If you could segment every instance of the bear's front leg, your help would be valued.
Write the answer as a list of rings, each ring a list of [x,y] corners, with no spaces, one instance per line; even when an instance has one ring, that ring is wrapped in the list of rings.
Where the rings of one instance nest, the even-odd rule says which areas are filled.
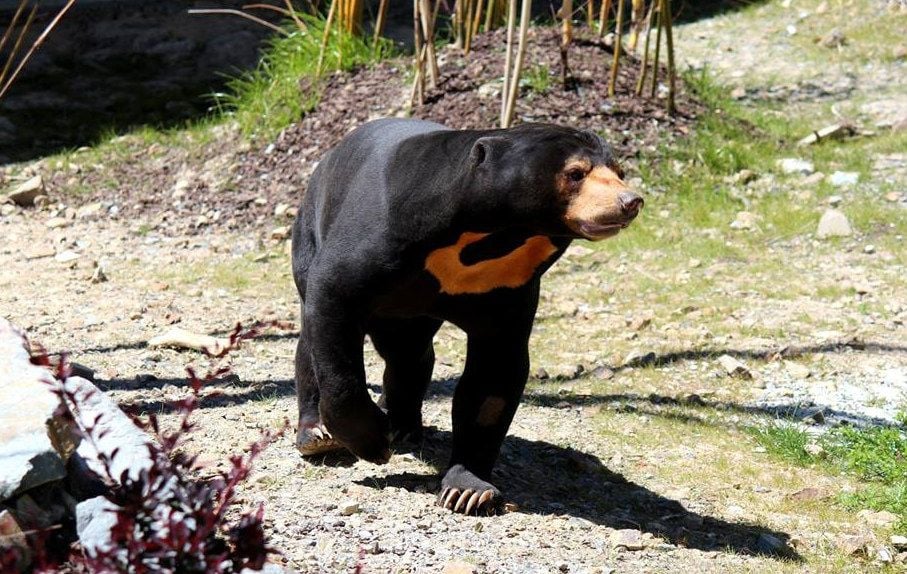
[[[321,420],[332,437],[358,457],[377,464],[384,464],[390,459],[388,418],[368,394],[364,366],[363,347],[364,341],[363,314],[357,301],[335,285],[319,282],[316,277],[310,277],[305,305],[304,327],[309,339],[312,367],[317,383],[319,399],[318,408]]]
[[[452,411],[453,445],[450,466],[442,481],[439,504],[456,512],[470,513],[483,511],[490,512],[500,503],[501,493],[489,480],[501,446],[518,406],[529,373],[528,341],[535,309],[532,305],[529,317],[503,319],[493,328],[486,328],[468,333],[467,357],[465,369],[455,392]]]

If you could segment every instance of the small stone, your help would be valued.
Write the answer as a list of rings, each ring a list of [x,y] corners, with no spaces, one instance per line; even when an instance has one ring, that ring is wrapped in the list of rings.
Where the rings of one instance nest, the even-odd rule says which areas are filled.
[[[814,487],[807,487],[788,495],[789,499],[797,501],[813,501],[827,498],[829,497],[828,493],[821,489]]]
[[[632,529],[621,529],[613,532],[610,537],[611,544],[616,548],[622,547],[630,551],[637,551],[645,549],[646,545],[646,541],[644,540],[640,531]]]
[[[836,542],[838,548],[848,556],[866,555],[867,551],[867,547],[871,541],[866,535],[842,535]]]
[[[28,260],[40,259],[54,256],[56,252],[52,245],[41,245],[40,246],[32,247],[25,251],[25,258]]]
[[[784,174],[794,174],[809,175],[815,172],[814,164],[811,162],[797,158],[785,158],[778,161],[778,164]]]
[[[356,514],[360,512],[360,508],[358,503],[354,501],[347,501],[340,504],[338,508],[341,515],[344,516],[350,516]]]
[[[730,225],[731,229],[744,230],[752,230],[757,226],[758,216],[750,212],[744,211],[737,212],[736,218]]]
[[[717,359],[719,363],[728,375],[745,379],[752,379],[753,377],[752,373],[748,367],[730,355],[724,354]]]
[[[876,249],[874,245],[870,244],[869,244],[865,246],[864,245],[863,252],[866,254],[871,254],[875,253]]]
[[[859,182],[859,172],[850,172],[834,171],[829,178],[829,183],[835,187],[852,186]]]
[[[857,513],[857,517],[870,526],[881,527],[885,528],[890,527],[897,523],[901,519],[895,514],[888,511],[882,511],[862,510]]]
[[[732,99],[736,100],[740,100],[744,99],[747,95],[747,90],[743,87],[735,87],[730,94]]]
[[[63,217],[54,217],[47,220],[45,224],[48,228],[52,229],[64,227],[70,225],[70,220]]]
[[[805,366],[801,364],[795,362],[789,361],[785,361],[784,364],[786,370],[793,378],[800,379],[805,379],[811,376],[811,371]]]
[[[7,196],[8,200],[21,207],[31,207],[35,205],[35,199],[39,196],[45,194],[45,187],[43,179],[41,175],[37,175],[16,186]]]
[[[8,216],[16,212],[17,210],[16,206],[12,204],[5,203],[0,206],[0,216]]]
[[[606,366],[601,366],[594,369],[591,373],[592,376],[600,380],[611,380],[614,376],[614,371]]]
[[[648,365],[654,362],[656,358],[656,354],[653,352],[644,352],[637,349],[634,349],[626,356],[622,362],[622,366],[635,367]]]
[[[827,34],[821,38],[819,43],[824,47],[830,49],[843,47],[846,43],[846,37],[840,29],[834,28]]]
[[[88,219],[98,217],[103,211],[104,207],[102,203],[99,202],[95,202],[81,207],[76,211],[76,217],[80,219]]]
[[[441,574],[476,574],[477,570],[474,565],[464,561],[457,560],[446,563]]]
[[[899,550],[903,550],[907,549],[907,536],[899,535],[892,535],[889,540],[891,544],[895,549]]]
[[[818,224],[817,233],[818,238],[823,239],[831,237],[846,237],[852,235],[852,230],[849,221],[844,213],[835,209],[828,209],[823,214]]]
[[[629,328],[635,331],[639,331],[644,329],[650,325],[652,321],[652,317],[648,316],[642,316],[640,317],[636,317],[629,322]]]
[[[102,265],[98,265],[95,269],[90,279],[91,283],[96,284],[106,282],[108,281],[108,277]]]
[[[876,554],[876,561],[887,564],[893,562],[893,557],[890,549],[883,546],[877,549]]]
[[[702,266],[702,261],[694,258],[689,260],[688,265],[689,268],[698,268]]]
[[[827,203],[832,207],[836,207],[840,205],[843,201],[842,197],[838,195],[833,195],[829,197],[828,196]]]
[[[887,192],[884,197],[886,201],[894,203],[900,201],[902,196],[901,192]]]
[[[540,380],[545,380],[549,379],[550,376],[546,369],[542,368],[538,368],[535,374],[535,378],[539,379]]]
[[[64,263],[69,263],[79,258],[81,255],[71,250],[65,250],[53,256],[57,262]]]
[[[819,184],[824,180],[826,176],[823,172],[815,172],[805,177],[801,182],[804,186],[811,187],[815,186]]]
[[[290,206],[284,203],[279,203],[275,208],[274,213],[275,217],[284,217]]]
[[[290,226],[281,226],[273,229],[270,233],[270,238],[276,240],[281,241],[287,239],[290,235],[291,230]]]
[[[824,448],[820,445],[816,443],[808,443],[803,447],[805,452],[811,456],[815,457],[820,458],[824,456],[825,452]]]

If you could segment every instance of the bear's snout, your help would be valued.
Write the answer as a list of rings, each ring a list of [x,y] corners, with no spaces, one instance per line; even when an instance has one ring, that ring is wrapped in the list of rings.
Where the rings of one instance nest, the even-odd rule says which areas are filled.
[[[624,215],[630,220],[636,217],[644,204],[643,198],[631,191],[622,191],[619,196],[619,204]]]

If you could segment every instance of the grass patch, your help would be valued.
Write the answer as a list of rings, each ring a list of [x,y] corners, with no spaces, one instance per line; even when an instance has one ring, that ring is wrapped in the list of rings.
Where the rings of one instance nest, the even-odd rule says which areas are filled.
[[[289,36],[276,38],[271,41],[257,69],[228,82],[229,93],[217,95],[218,105],[225,114],[235,118],[244,133],[253,136],[269,137],[299,118],[316,105],[320,97],[317,81],[318,72],[317,68],[325,22],[323,18],[301,15],[307,30],[294,29]],[[335,26],[330,33],[322,71],[349,70],[374,63],[389,56],[392,51],[392,43],[383,39],[373,45],[370,39],[349,34]]]
[[[804,430],[789,424],[778,423],[761,426],[750,430],[752,435],[770,454],[801,466],[815,466],[853,476],[863,482],[863,487],[855,493],[844,493],[838,497],[838,502],[847,508],[860,509],[887,510],[902,517],[897,530],[907,530],[907,433],[900,427],[839,427],[831,430],[821,437],[813,439]],[[806,447],[813,441],[823,448],[816,454],[807,451]]]

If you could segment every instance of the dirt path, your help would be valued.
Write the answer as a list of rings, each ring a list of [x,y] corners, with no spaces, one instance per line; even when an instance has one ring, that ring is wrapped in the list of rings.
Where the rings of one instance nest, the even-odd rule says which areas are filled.
[[[360,562],[367,572],[438,572],[454,558],[474,564],[477,572],[852,572],[892,568],[841,550],[844,536],[862,534],[882,543],[890,529],[870,513],[857,516],[828,500],[803,500],[793,495],[809,485],[833,494],[856,488],[852,480],[771,460],[744,430],[768,413],[796,421],[821,409],[829,423],[844,418],[862,422],[890,420],[907,404],[907,277],[904,238],[881,223],[860,223],[854,236],[837,241],[816,241],[813,229],[772,237],[729,227],[694,229],[671,217],[681,211],[670,195],[651,192],[640,225],[659,228],[654,236],[630,235],[605,245],[576,244],[548,275],[531,349],[533,377],[504,449],[495,480],[518,510],[493,518],[462,517],[434,507],[438,468],[444,464],[449,446],[449,400],[462,366],[465,340],[457,330],[445,326],[436,341],[438,359],[424,417],[430,429],[421,450],[399,453],[384,468],[341,458],[321,465],[302,460],[285,437],[266,452],[242,495],[247,505],[265,502],[271,540],[292,567],[311,572],[349,571]],[[267,238],[268,231],[168,237],[139,219],[125,225],[53,208],[0,216],[0,314],[26,329],[31,337],[97,370],[98,383],[135,411],[167,413],[169,401],[185,393],[185,366],[206,364],[198,354],[147,348],[144,341],[174,325],[201,332],[225,332],[237,322],[274,319],[299,321],[284,240]],[[221,395],[205,401],[191,445],[214,467],[296,411],[291,379],[295,332],[272,332],[233,355],[234,378],[218,386]],[[788,25],[783,8],[771,2],[759,31],[745,24],[750,12],[690,25],[680,32],[682,53],[696,54],[704,41],[744,41]],[[869,190],[836,189],[846,206],[907,182],[896,162],[894,171],[869,169]],[[793,198],[811,188],[803,176],[775,174],[756,185],[785,188]],[[714,358],[731,353],[748,367],[753,379],[729,377]],[[381,363],[370,348],[366,355],[368,380],[379,390]],[[803,201],[806,209],[820,214],[826,203],[824,188]],[[868,97],[879,85],[857,83],[847,98]],[[758,73],[759,61],[744,60],[736,68]],[[109,280],[90,280],[99,264]],[[705,245],[721,245],[721,256],[711,256]],[[886,83],[886,97],[904,96]],[[742,196],[754,188],[735,184]]]

